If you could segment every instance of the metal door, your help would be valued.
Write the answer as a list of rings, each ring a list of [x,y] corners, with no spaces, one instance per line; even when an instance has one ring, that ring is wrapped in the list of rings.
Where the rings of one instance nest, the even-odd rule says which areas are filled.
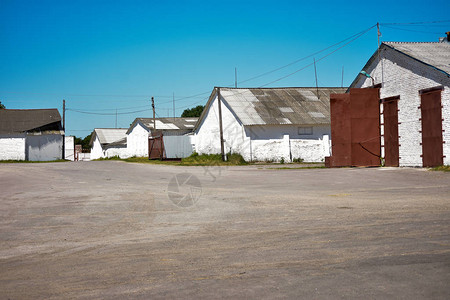
[[[399,148],[398,125],[398,103],[399,97],[389,99],[385,99],[383,102],[384,131],[384,137],[385,159],[385,165],[390,166],[399,167]]]
[[[420,91],[421,99],[421,106],[422,138],[422,153],[423,167],[434,167],[443,165],[443,147],[442,124],[442,118],[441,95],[442,88],[438,87],[438,88],[429,89]]]
[[[165,158],[165,152],[164,147],[163,136],[162,134],[159,136],[149,138],[149,159],[161,159],[161,160]]]
[[[330,159],[330,166],[336,167],[351,166],[351,129],[350,106],[350,94],[331,94],[330,99],[331,127],[332,155]]]
[[[351,126],[351,152],[352,166],[380,166],[381,149],[380,128],[380,113],[379,90],[378,88],[373,88],[361,89],[358,88],[350,90],[351,101],[350,102]]]

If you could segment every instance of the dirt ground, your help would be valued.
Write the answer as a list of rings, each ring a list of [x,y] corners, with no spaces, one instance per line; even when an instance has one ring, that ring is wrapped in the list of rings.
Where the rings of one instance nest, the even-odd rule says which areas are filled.
[[[111,299],[126,298],[148,299],[163,298],[251,298],[382,299],[389,298],[412,299],[421,298],[450,299],[450,173],[404,168],[368,168],[275,170],[260,166],[224,167],[185,167],[126,163],[114,161],[95,161],[91,162],[28,164],[0,164],[0,299],[105,298]]]

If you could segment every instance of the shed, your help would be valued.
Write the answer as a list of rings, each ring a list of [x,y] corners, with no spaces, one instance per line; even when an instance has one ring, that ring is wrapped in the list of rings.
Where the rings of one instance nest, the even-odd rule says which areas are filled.
[[[92,134],[90,142],[91,150],[90,159],[106,158],[110,157],[119,156],[120,158],[124,158],[129,157],[127,149],[127,138],[126,134],[127,130],[126,128],[95,128]]]
[[[330,133],[330,93],[343,93],[347,89],[335,87],[312,88],[308,87],[286,87],[282,88],[214,88],[204,110],[195,127],[194,149],[200,154],[221,153],[219,106],[218,96],[220,90],[220,97],[224,145],[224,152],[240,153],[247,161],[284,161],[289,162],[295,159],[302,159],[309,162],[318,162],[323,161],[325,156],[329,155],[330,147],[329,137]]]
[[[361,72],[351,84],[350,88],[366,88],[374,85],[380,88],[380,123],[381,155],[388,166],[413,166],[417,167],[450,164],[450,109],[450,44],[446,38],[439,42],[383,42],[368,61]]]
[[[151,135],[154,125],[152,118],[136,118],[127,131],[127,145],[129,156],[148,157],[149,143],[149,138]],[[198,119],[199,118],[181,118],[159,118],[155,119],[156,129],[165,136],[182,136],[191,133]],[[178,143],[176,138],[172,138],[170,141],[170,145],[177,145]],[[184,146],[187,138],[180,138]],[[170,149],[166,149],[166,152],[173,153]],[[185,147],[183,147],[184,153],[188,153]]]
[[[57,109],[0,109],[0,160],[14,160],[47,161],[62,159],[63,137],[64,133],[62,129],[61,121],[61,117]]]

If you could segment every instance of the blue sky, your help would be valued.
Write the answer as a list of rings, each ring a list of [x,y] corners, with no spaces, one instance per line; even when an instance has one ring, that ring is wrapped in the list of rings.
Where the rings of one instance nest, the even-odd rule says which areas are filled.
[[[450,29],[449,4],[445,1],[307,1],[88,1],[18,1],[0,0],[0,101],[8,108],[58,108],[62,114],[62,100],[66,99],[66,134],[84,137],[97,127],[115,127],[116,120],[115,111],[118,110],[117,126],[127,128],[136,117],[151,117],[150,96],[155,97],[158,116],[173,116],[172,99],[175,95],[177,117],[186,108],[205,103],[214,86],[234,86],[236,67],[239,87],[315,86],[314,66],[305,67],[314,61],[311,57],[271,73],[246,82],[240,82],[286,65],[335,44],[380,22],[383,41],[435,41]],[[377,47],[377,31],[373,29],[324,59],[320,59],[338,47],[332,48],[316,55],[319,86],[341,86],[342,72],[344,67],[344,87],[350,84]],[[446,20],[448,22],[401,25],[382,25],[388,23],[434,22]],[[74,110],[89,112],[94,114],[79,113]]]

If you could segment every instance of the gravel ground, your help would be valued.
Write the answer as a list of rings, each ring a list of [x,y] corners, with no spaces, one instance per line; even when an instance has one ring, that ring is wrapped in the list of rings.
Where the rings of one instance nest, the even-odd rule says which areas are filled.
[[[297,169],[277,170],[259,166],[225,167],[186,167],[127,163],[115,161],[28,164],[0,164],[0,299],[121,298],[193,298],[197,299],[226,298],[315,298],[320,299],[353,298],[450,299],[450,173],[428,171],[424,169],[392,168]]]

